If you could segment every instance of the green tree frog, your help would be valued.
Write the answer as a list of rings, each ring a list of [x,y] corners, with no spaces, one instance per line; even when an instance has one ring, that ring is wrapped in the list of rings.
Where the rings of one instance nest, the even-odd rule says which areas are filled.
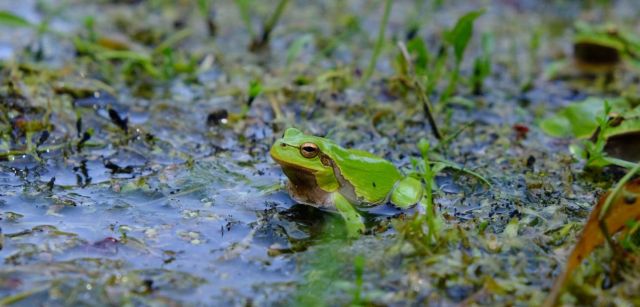
[[[365,229],[362,219],[356,208],[370,207],[390,202],[399,208],[408,208],[420,202],[423,196],[424,189],[420,180],[402,174],[391,162],[365,151],[343,148],[328,139],[305,134],[294,128],[290,128],[285,131],[284,137],[276,141],[270,149],[270,155],[281,167],[288,179],[287,188],[290,195],[297,202],[329,210],[337,210],[344,218],[349,236],[356,236]]]

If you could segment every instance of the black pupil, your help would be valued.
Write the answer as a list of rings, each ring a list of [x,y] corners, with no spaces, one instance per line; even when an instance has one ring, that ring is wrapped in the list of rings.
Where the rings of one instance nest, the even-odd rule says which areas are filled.
[[[307,146],[303,147],[303,150],[307,152],[311,153],[315,151],[315,148],[311,146]]]

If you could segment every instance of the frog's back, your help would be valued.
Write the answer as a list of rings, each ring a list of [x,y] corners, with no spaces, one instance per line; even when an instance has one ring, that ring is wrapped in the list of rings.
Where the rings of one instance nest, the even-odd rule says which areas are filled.
[[[339,154],[334,157],[335,162],[340,170],[341,175],[349,182],[353,185],[356,194],[358,198],[367,203],[378,204],[386,201],[396,182],[403,177],[399,170],[390,162],[380,157],[365,151],[353,149],[342,149]]]

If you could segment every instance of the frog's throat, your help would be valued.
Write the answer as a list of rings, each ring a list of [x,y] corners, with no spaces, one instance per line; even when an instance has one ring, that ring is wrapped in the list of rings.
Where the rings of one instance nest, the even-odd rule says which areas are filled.
[[[298,202],[305,204],[323,208],[334,207],[333,191],[329,192],[324,190],[318,185],[314,171],[311,169],[292,164],[275,158],[273,159],[280,164],[285,174],[289,180],[287,187],[289,193],[292,198]],[[366,203],[356,194],[355,188],[351,183],[346,180],[337,164],[328,156],[324,155],[324,164],[332,167],[334,175],[339,187],[338,192],[351,203],[357,205],[362,205]]]
[[[290,197],[299,203],[324,208],[329,208],[334,206],[334,203],[332,195],[333,193],[325,191],[317,184],[316,177],[311,169],[297,167],[293,167],[283,164],[282,165],[283,171],[289,180],[287,187]]]

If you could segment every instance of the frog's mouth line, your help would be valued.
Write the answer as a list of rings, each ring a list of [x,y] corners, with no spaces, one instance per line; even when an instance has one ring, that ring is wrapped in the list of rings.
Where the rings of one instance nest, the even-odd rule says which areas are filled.
[[[294,169],[297,171],[299,171],[311,174],[314,174],[318,171],[295,164],[282,160],[276,157],[272,154],[271,155],[272,159],[282,166],[280,167]]]

